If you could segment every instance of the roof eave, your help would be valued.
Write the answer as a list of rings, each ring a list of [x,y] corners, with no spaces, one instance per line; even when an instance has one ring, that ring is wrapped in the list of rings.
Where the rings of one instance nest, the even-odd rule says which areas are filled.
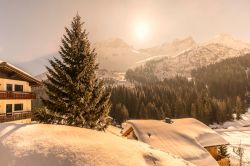
[[[27,74],[26,73],[21,71],[22,70],[19,70],[14,67],[13,67],[6,62],[2,62],[1,64],[0,62],[0,67],[1,67],[14,72],[18,74],[20,76],[28,81],[31,85],[32,86],[41,86],[42,84],[42,83],[31,76]]]

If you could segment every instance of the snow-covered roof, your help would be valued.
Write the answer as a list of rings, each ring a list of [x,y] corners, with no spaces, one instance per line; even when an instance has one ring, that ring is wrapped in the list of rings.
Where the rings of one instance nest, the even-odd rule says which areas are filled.
[[[200,166],[217,165],[217,163],[209,153],[204,147],[228,144],[229,143],[218,134],[207,126],[201,122],[195,119],[189,118],[185,118],[183,119],[173,119],[173,123],[167,123],[163,121],[155,120],[131,120],[127,121],[124,127],[123,133],[132,128],[138,140],[146,143],[154,147],[159,149],[179,156],[186,160],[191,162]]]
[[[0,157],[1,165],[24,166],[45,166],[43,165],[52,166],[92,166],[96,165],[101,166],[108,166],[112,165],[121,166],[138,166],[155,165],[178,166],[185,166],[189,165],[192,166],[193,164],[171,154],[155,149],[144,143],[132,140],[129,140],[107,132],[100,132],[88,129],[67,126],[59,125],[33,124],[22,124],[4,123],[0,125]]]
[[[21,77],[30,82],[34,85],[39,85],[40,83],[40,81],[39,81],[33,77],[29,74],[20,69],[15,66],[11,64],[0,60],[0,69],[10,70],[10,71],[14,72]]]

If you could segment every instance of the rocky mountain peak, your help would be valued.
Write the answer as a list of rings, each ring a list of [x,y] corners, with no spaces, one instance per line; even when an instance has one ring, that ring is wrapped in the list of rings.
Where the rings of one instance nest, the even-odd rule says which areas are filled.
[[[222,34],[217,35],[206,43],[207,44],[215,43],[216,44],[220,44],[228,47],[231,48],[239,50],[244,49],[250,49],[250,43],[243,41],[239,40],[235,38],[230,35],[222,33]]]

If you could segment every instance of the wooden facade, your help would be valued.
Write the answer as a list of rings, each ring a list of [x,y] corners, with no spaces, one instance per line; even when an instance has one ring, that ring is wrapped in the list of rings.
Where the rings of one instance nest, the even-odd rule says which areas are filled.
[[[0,123],[6,122],[19,120],[23,119],[27,119],[32,118],[32,116],[31,111],[23,111],[21,112],[16,112],[11,114],[3,113],[0,114]]]
[[[220,156],[219,155],[218,150],[219,146],[211,146],[209,147],[205,147],[205,148],[218,163],[220,166],[229,166],[230,164],[229,158],[224,158]]]
[[[205,147],[205,148],[213,157],[213,158],[217,159],[218,157],[218,147],[216,146],[212,146],[210,147]]]
[[[31,92],[31,87],[38,86],[42,85],[41,84],[41,83],[30,75],[12,65],[5,62],[0,62],[0,123],[25,119],[30,119],[31,117],[31,101],[37,98],[35,94]]]
[[[36,95],[34,93],[30,92],[16,92],[4,91],[0,91],[0,100],[15,99],[36,99]]]
[[[218,164],[221,166],[230,166],[230,162],[229,158],[222,158],[224,159],[217,160]]]

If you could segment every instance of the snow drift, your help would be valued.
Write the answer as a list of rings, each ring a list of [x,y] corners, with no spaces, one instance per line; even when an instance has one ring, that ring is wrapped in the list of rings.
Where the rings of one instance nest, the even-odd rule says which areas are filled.
[[[102,166],[111,165],[125,166],[138,165],[142,166],[145,165],[154,165],[175,166],[192,165],[192,164],[168,153],[158,150],[150,148],[149,145],[136,141],[123,138],[107,132],[105,133],[81,128],[58,125],[34,124],[23,124],[5,123],[0,125],[0,157],[1,165],[22,166],[76,166],[89,165],[87,166],[96,165]]]

